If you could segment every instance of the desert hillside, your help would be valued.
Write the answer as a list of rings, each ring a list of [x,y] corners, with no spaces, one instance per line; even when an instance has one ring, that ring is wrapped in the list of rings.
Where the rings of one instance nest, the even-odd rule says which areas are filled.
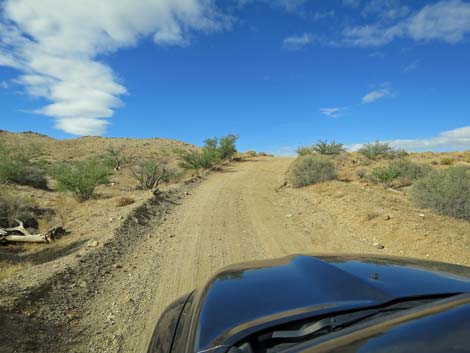
[[[343,152],[317,160],[318,153],[297,159],[265,156],[253,152],[233,155],[230,159],[202,171],[181,168],[181,151],[196,151],[187,162],[196,156],[208,157],[196,147],[180,142],[162,139],[135,140],[88,137],[62,141],[33,133],[16,134],[1,132],[0,141],[5,146],[34,146],[36,159],[48,168],[77,161],[103,157],[107,150],[119,151],[127,157],[121,167],[111,173],[107,182],[99,185],[88,200],[79,200],[70,192],[61,192],[54,177],[48,176],[47,189],[9,183],[2,184],[1,197],[34,215],[39,223],[30,227],[31,232],[43,233],[53,226],[60,225],[64,231],[47,243],[25,243],[5,242],[0,245],[0,311],[1,315],[0,348],[1,352],[67,352],[134,352],[143,350],[150,332],[164,307],[177,297],[201,285],[220,267],[239,262],[278,257],[295,253],[373,254],[394,255],[470,266],[470,221],[416,205],[411,196],[416,174],[470,166],[470,152],[436,153],[414,153],[395,159],[382,158],[370,159],[359,153]],[[131,169],[135,159],[157,160],[163,157],[176,172],[159,189],[141,190]],[[328,176],[324,170],[313,184],[299,187],[291,174],[304,158],[312,158],[314,162],[335,170]],[[390,165],[396,165],[412,176],[403,178],[390,173]]]

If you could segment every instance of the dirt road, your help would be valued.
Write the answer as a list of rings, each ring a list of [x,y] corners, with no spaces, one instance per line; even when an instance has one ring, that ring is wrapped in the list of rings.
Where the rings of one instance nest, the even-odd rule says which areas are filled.
[[[443,238],[441,230],[431,228],[440,222],[430,216],[423,219],[406,201],[406,196],[378,193],[373,200],[368,185],[341,183],[312,188],[313,196],[301,190],[283,188],[286,172],[292,160],[288,158],[259,158],[233,164],[208,176],[196,187],[179,190],[165,206],[161,204],[151,206],[141,218],[150,220],[145,225],[128,228],[98,255],[81,260],[82,267],[74,270],[68,277],[48,290],[49,300],[38,301],[37,310],[44,323],[33,326],[47,326],[53,318],[58,323],[54,329],[37,334],[28,340],[42,343],[22,347],[24,352],[133,353],[144,352],[149,336],[164,307],[179,296],[201,285],[216,271],[222,267],[238,262],[278,257],[295,253],[378,253],[421,257],[439,260],[450,259],[454,262],[465,264],[470,253],[466,224],[457,222],[451,227],[452,231]],[[387,212],[394,209],[398,216],[376,217],[372,221],[359,219],[368,204],[373,204]],[[410,237],[410,227],[399,228],[405,219],[416,228]],[[385,247],[376,247],[373,242],[377,235]],[[3,351],[0,343],[0,352],[17,352],[17,346]],[[68,321],[64,325],[61,312],[65,312]],[[389,197],[394,206],[383,204]],[[16,316],[11,318],[12,322],[19,322]],[[423,229],[427,232],[425,237],[420,235]],[[446,252],[442,252],[444,241]]]

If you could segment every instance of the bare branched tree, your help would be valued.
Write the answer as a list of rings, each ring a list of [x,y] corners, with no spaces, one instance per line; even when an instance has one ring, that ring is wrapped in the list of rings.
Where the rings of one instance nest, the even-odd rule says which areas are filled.
[[[129,164],[129,167],[134,177],[139,183],[139,189],[148,190],[158,190],[159,186],[163,183],[169,182],[175,175],[175,171],[168,165],[167,159],[161,158],[148,158],[146,159],[139,159]]]
[[[111,145],[109,145],[105,150],[114,163],[114,169],[115,171],[119,171],[123,165],[127,163],[126,157],[125,157],[123,152],[124,152],[125,147],[123,146],[118,146],[118,147]]]

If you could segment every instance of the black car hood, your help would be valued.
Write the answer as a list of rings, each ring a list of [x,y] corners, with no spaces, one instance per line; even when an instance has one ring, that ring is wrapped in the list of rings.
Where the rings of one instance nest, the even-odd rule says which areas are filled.
[[[378,305],[399,299],[442,294],[456,294],[470,291],[470,268],[433,262],[387,257],[365,256],[313,256],[297,255],[271,261],[265,261],[238,265],[224,269],[212,278],[203,290],[197,292],[194,334],[194,350],[199,351],[220,345],[231,344],[227,339],[234,340],[247,334],[250,329],[260,330],[276,322],[280,322],[339,311]]]

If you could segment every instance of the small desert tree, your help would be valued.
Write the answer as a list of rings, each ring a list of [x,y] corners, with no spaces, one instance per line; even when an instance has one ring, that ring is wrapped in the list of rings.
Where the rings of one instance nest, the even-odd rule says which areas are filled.
[[[235,154],[237,151],[236,146],[236,142],[240,136],[232,134],[227,135],[220,138],[218,144],[217,149],[219,157],[222,160],[228,160],[232,158]]]
[[[147,158],[135,161],[129,164],[129,167],[134,177],[139,182],[138,188],[145,190],[158,190],[160,185],[168,182],[175,177],[176,173],[168,164],[167,158]]]
[[[343,144],[337,143],[334,141],[329,142],[321,140],[319,140],[319,142],[315,144],[311,147],[312,151],[320,154],[327,155],[334,155],[339,154],[345,151]]]
[[[106,153],[106,157],[110,158],[113,162],[115,171],[119,171],[121,168],[126,162],[126,158],[124,154],[124,146],[116,146],[110,145],[105,148]]]
[[[204,141],[204,145],[200,151],[186,151],[180,152],[180,156],[181,160],[180,165],[183,169],[194,169],[198,170],[203,169],[208,169],[213,167],[222,161],[231,159],[237,151],[236,147],[237,135],[229,134],[220,138],[209,138]]]
[[[358,151],[359,153],[372,160],[377,160],[383,158],[391,158],[395,157],[395,151],[389,143],[384,143],[377,141],[373,143],[369,143],[361,147]]]
[[[51,173],[54,178],[57,182],[57,187],[59,191],[66,192],[72,192],[76,200],[80,202],[83,202],[92,198],[96,187],[101,184],[105,184],[109,182],[108,178],[112,175],[112,168],[105,162],[95,159],[86,160],[64,163],[52,168]]]

